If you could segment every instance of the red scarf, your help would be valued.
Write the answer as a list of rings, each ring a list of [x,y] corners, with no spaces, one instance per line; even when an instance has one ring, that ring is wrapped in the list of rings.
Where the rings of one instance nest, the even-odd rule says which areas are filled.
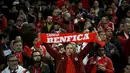
[[[20,63],[21,65],[23,61],[22,54],[22,52],[16,52],[13,54],[15,54],[18,59],[18,60]]]
[[[41,73],[41,68],[40,67],[36,69],[33,65],[32,68],[32,73]]]

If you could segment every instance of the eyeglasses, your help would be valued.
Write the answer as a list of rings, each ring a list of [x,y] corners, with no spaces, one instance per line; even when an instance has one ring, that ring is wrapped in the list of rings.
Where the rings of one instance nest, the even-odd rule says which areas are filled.
[[[98,51],[104,51],[104,49],[98,49]]]
[[[34,55],[34,57],[38,56],[42,56],[40,55]]]
[[[7,62],[15,62],[19,60],[17,60],[10,60]]]

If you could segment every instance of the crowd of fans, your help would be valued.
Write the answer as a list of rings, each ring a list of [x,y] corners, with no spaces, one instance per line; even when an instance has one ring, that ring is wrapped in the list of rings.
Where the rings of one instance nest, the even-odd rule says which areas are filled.
[[[83,7],[83,2],[79,0],[8,0],[6,3],[6,0],[0,0],[0,73],[130,73],[130,6],[128,0],[89,0],[91,5],[87,9]],[[50,43],[52,44],[44,43],[40,43],[38,37],[37,37],[39,33],[89,33],[93,32],[97,33],[97,39],[106,43],[103,47],[99,43],[93,42],[83,42],[55,43]]]

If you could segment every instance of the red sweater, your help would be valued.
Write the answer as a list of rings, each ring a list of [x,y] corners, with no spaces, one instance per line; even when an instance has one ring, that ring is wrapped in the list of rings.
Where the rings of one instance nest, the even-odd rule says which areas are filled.
[[[109,60],[111,59],[106,56],[105,55],[102,59],[98,60],[97,61],[97,57],[93,57],[89,58],[88,62],[86,67],[87,73],[96,73],[97,69],[98,71],[98,66],[97,68],[96,64],[90,64],[94,61],[98,62],[98,64],[103,65],[103,63],[106,68],[105,73],[114,73],[114,68],[111,60]]]
[[[48,52],[56,61],[56,73],[67,73],[67,68],[68,58],[65,53],[61,54],[56,52],[50,45],[46,43],[46,45],[44,42],[44,45],[46,48]],[[88,43],[88,45],[83,49],[85,50],[82,50],[79,54],[75,54],[71,56],[70,57],[73,62],[75,69],[76,73],[86,73],[85,70],[84,66],[82,62],[83,58],[89,53],[91,46],[92,48],[93,43]],[[76,56],[78,59],[79,60],[75,60]]]
[[[5,16],[2,16],[2,24],[0,24],[0,30],[3,31],[4,31],[4,30],[7,26],[7,20]]]

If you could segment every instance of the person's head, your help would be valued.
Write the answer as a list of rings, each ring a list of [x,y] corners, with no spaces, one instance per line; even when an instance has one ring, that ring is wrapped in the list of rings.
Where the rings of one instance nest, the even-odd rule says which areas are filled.
[[[21,18],[17,18],[16,23],[17,26],[21,26],[21,24],[25,21]]]
[[[58,16],[59,14],[59,10],[58,9],[54,9],[52,13],[53,16]]]
[[[103,31],[104,31],[103,27],[99,26],[98,25],[97,30],[98,32]]]
[[[64,21],[70,21],[71,20],[71,16],[70,13],[65,13],[64,19],[66,20]]]
[[[119,31],[121,31],[119,32],[124,31],[124,24],[122,23],[120,24],[119,25]]]
[[[64,53],[65,51],[63,44],[59,43],[57,46],[58,50],[59,48],[59,53]]]
[[[21,36],[16,36],[15,39],[17,41],[22,41],[22,40]]]
[[[14,40],[13,43],[13,50],[17,52],[18,52],[22,51],[23,45],[21,40],[16,41],[18,40]]]
[[[63,12],[67,10],[65,5],[64,4],[61,8],[62,12]]]
[[[16,12],[17,10],[16,6],[13,6],[12,8],[12,12]]]
[[[71,56],[74,52],[74,48],[72,44],[71,43],[67,43],[66,45],[65,43],[65,48],[66,54],[67,56]]]
[[[112,28],[109,27],[105,30],[107,38],[109,38],[113,37],[113,32]]]
[[[92,26],[92,24],[88,21],[86,21],[84,27],[84,29],[90,29],[88,28]]]
[[[105,52],[104,48],[98,43],[96,43],[95,47],[96,51],[96,55],[101,57],[104,56]]]
[[[8,22],[8,26],[15,26],[15,23],[13,19],[9,19]]]
[[[73,49],[74,54],[76,51],[77,43],[73,42],[70,42],[70,43],[73,47],[74,51]]]
[[[81,9],[82,9],[82,2],[79,2],[78,4],[78,8]]]
[[[124,73],[130,73],[130,65],[126,65],[126,67],[124,69]]]
[[[18,67],[18,59],[14,54],[10,54],[7,58],[7,64],[11,70],[16,70]]]
[[[98,31],[99,36],[101,39],[101,41],[106,41],[106,33],[104,31],[100,31],[99,33]]]
[[[24,1],[25,5],[25,7],[28,7],[26,8],[30,7],[30,3],[28,1]]]
[[[42,1],[40,0],[38,2],[37,0],[37,5],[40,6],[42,5]]]
[[[108,15],[112,15],[113,13],[112,7],[108,7],[106,10],[106,14]]]
[[[42,13],[39,12],[38,15],[38,19],[41,20],[42,18]]]
[[[42,55],[41,55],[40,51],[36,50],[32,52],[32,57],[33,63],[40,63],[42,59]]]
[[[54,22],[54,30],[57,31],[59,30],[60,26],[58,22]]]
[[[52,23],[52,20],[53,22],[52,16],[48,16],[47,19],[47,23]]]
[[[104,24],[106,24],[108,20],[107,21],[107,17],[103,16],[105,17],[102,17],[101,22]]]
[[[39,38],[35,37],[33,41],[33,44],[36,45],[39,40]]]
[[[95,11],[93,7],[91,8],[90,9],[90,13],[94,15],[95,13]]]
[[[9,41],[9,35],[5,33],[3,33],[2,36],[1,40],[3,44],[4,42],[6,45]]]
[[[96,0],[95,0],[93,5],[95,9],[96,8],[99,7],[99,2]]]
[[[35,10],[33,6],[31,6],[29,10],[29,13],[32,14],[33,14]]]
[[[79,12],[75,14],[77,18],[81,18],[82,16],[83,15]]]
[[[121,6],[126,6],[127,4],[126,0],[122,0]]]
[[[10,49],[13,50],[13,44],[14,40],[13,39],[10,43]]]
[[[130,9],[129,9],[126,14],[127,17],[130,17]]]
[[[130,56],[128,56],[128,63],[130,66]]]
[[[130,23],[124,23],[124,32],[128,34],[130,33]]]
[[[113,2],[111,5],[112,9],[115,9],[116,8],[116,4]]]

